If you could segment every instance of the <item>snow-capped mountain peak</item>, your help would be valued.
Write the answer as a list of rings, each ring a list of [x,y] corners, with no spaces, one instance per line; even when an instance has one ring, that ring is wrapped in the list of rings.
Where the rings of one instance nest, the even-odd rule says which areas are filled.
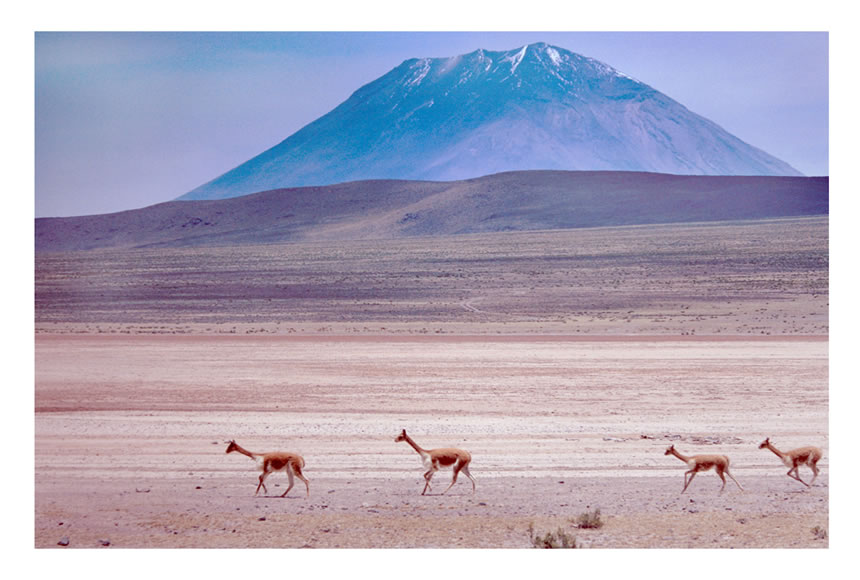
[[[382,178],[444,180],[471,178],[503,171],[533,169],[596,170],[629,170],[677,174],[728,175],[800,175],[787,164],[744,142],[651,87],[599,61],[543,42],[504,51],[479,50],[450,57],[408,59],[381,77],[359,88],[342,104],[267,151],[182,197],[186,199],[211,199],[236,196],[276,188]]]

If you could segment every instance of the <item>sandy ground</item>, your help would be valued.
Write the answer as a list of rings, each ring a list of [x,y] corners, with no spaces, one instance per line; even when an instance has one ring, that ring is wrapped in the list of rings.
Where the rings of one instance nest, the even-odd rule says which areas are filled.
[[[595,339],[555,337],[216,336],[39,334],[36,338],[35,445],[35,547],[100,548],[403,548],[529,548],[529,526],[538,534],[562,529],[586,548],[823,548],[828,546],[828,341],[822,337],[695,338],[625,337]],[[472,452],[476,493],[464,477],[444,496],[450,473],[438,473],[432,493],[423,496],[419,455],[393,438],[404,427],[423,447],[460,446]],[[289,450],[304,455],[311,493],[306,499],[301,482],[283,499],[287,478],[281,473],[268,478],[269,493],[253,496],[258,477],[251,459],[224,451],[231,437],[252,451]],[[811,443],[824,449],[821,475],[810,489],[788,478],[776,455],[756,447],[767,435],[782,450]],[[726,453],[743,491],[729,481],[723,494],[713,471],[699,475],[682,495],[684,464],[663,452],[671,442],[684,453]],[[598,508],[604,524],[600,529],[577,529],[572,520]]]
[[[812,218],[754,223],[696,224],[369,242],[36,255],[35,286],[34,544],[40,554],[122,553],[124,548],[480,548],[447,553],[533,553],[529,529],[540,535],[560,529],[590,553],[613,553],[599,548],[826,548],[831,546],[828,219]],[[459,446],[471,451],[476,493],[465,478],[443,496],[449,473],[438,473],[432,494],[424,495],[419,455],[393,438],[404,428],[424,447]],[[269,477],[269,494],[254,496],[258,475],[250,458],[224,452],[230,438],[253,451],[289,450],[305,456],[310,498],[299,483],[284,499],[285,475]],[[810,444],[823,448],[822,473],[810,490],[788,477],[777,456],[757,446],[767,436],[782,450]],[[698,475],[682,495],[685,464],[663,452],[672,443],[685,454],[725,453],[744,492],[729,481],[723,494],[714,472]],[[577,529],[575,518],[599,508],[603,527]],[[400,570],[444,572],[447,567],[415,561]],[[775,557],[791,571],[819,560]],[[836,393],[851,389],[842,379]]]

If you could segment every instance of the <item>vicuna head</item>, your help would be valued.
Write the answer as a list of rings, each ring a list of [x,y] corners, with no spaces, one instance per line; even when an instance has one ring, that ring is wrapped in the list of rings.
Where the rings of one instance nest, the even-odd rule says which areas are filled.
[[[761,449],[768,447],[769,443],[770,445],[769,438],[766,438],[759,446],[758,448]]]
[[[395,442],[401,442],[405,440],[407,436],[404,428],[399,435],[395,438]]]
[[[229,453],[235,451],[237,451],[237,446],[235,441],[231,439],[225,452],[225,453]]]
[[[664,455],[668,455],[673,453],[672,452],[674,451],[674,444],[671,444],[666,450],[664,454]]]

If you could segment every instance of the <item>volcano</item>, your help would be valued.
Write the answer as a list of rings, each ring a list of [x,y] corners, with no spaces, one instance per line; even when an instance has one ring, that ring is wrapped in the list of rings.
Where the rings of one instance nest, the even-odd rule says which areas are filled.
[[[323,185],[370,179],[453,181],[508,171],[543,169],[635,171],[682,175],[801,176],[793,167],[734,136],[659,91],[596,60],[540,42],[505,52],[479,50],[455,57],[410,59],[354,92],[345,102],[268,150],[179,198],[185,200],[221,199],[280,188]]]

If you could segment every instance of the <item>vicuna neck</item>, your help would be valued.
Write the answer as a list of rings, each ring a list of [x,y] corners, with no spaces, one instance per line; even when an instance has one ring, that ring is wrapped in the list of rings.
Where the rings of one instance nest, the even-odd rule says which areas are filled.
[[[254,458],[255,454],[251,452],[240,446],[234,442],[234,450],[240,453],[249,457]]]
[[[780,458],[784,458],[785,454],[776,448],[768,441],[765,445],[765,446]]]
[[[689,461],[689,458],[680,453],[678,450],[673,447],[673,448],[670,449],[670,453],[672,454],[681,460],[685,462]]]
[[[426,455],[427,451],[420,447],[411,437],[404,433],[404,440],[417,452],[421,455]]]

